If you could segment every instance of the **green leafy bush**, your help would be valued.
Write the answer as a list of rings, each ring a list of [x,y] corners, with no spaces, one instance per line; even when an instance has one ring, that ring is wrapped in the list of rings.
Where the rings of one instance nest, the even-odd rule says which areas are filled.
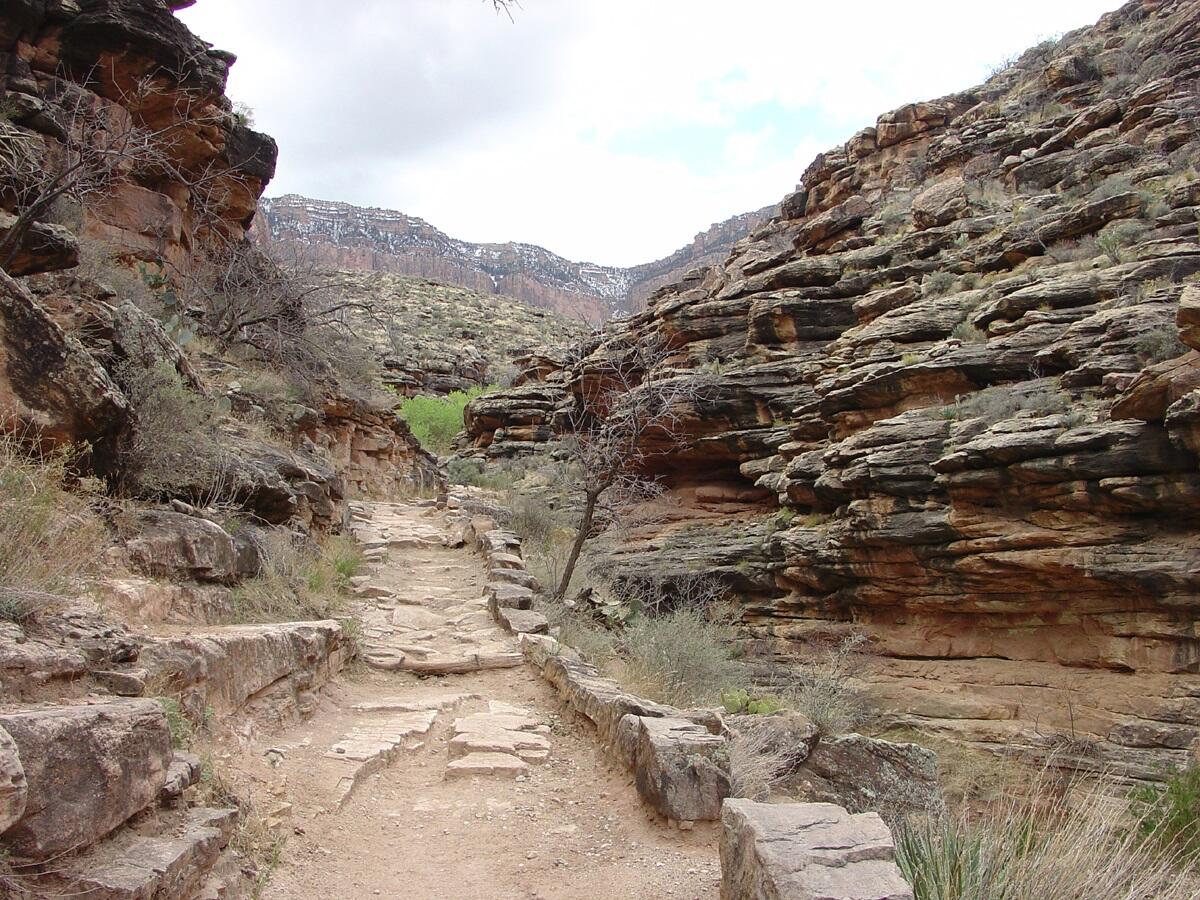
[[[425,449],[436,454],[447,454],[453,447],[454,437],[464,428],[463,415],[466,405],[476,397],[496,389],[494,385],[472,388],[468,392],[455,391],[444,397],[418,396],[406,399],[399,405],[399,415],[406,421],[414,435]]]
[[[1193,865],[1200,860],[1200,766],[1193,765],[1182,772],[1173,775],[1163,784],[1146,786],[1136,789],[1131,796],[1131,803],[1138,820],[1139,832],[1146,841],[1171,857]]]

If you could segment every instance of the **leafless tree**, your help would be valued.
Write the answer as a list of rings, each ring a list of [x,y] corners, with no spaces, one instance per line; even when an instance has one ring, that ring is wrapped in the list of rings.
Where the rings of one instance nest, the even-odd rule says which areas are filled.
[[[601,342],[599,348],[575,363],[574,403],[568,415],[568,433],[564,442],[578,479],[574,487],[583,497],[582,513],[568,559],[554,595],[558,600],[566,596],[580,555],[602,512],[614,513],[659,494],[663,487],[652,471],[655,457],[661,457],[683,441],[680,427],[684,415],[703,400],[703,383],[691,375],[673,374],[666,365],[671,354],[661,342],[647,339],[639,341],[624,336]]]
[[[346,297],[338,290],[335,278],[300,260],[282,261],[268,256],[244,242],[211,250],[208,260],[186,279],[178,302],[197,322],[199,330],[226,348],[240,345],[274,368],[286,371],[301,380],[317,380],[368,360],[371,350],[355,337],[355,318],[376,316],[372,303]]]

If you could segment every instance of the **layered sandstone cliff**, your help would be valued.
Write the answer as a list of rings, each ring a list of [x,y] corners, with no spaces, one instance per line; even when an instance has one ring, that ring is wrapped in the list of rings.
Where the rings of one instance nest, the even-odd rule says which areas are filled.
[[[477,244],[454,239],[423,220],[399,212],[288,195],[262,201],[261,224],[254,237],[285,255],[295,255],[329,268],[419,276],[484,293],[507,295],[566,316],[595,324],[617,315],[643,308],[649,294],[695,267],[711,264],[723,258],[733,244],[774,211],[773,207],[735,216],[697,235],[691,244],[662,259],[630,269],[570,261],[537,246],[517,243]]]
[[[863,629],[880,655],[864,676],[893,720],[955,735],[987,748],[1028,750],[1068,765],[1111,765],[1143,779],[1185,762],[1200,744],[1200,506],[1200,361],[1197,215],[1200,210],[1200,2],[1133,0],[1090,27],[1031,49],[1015,64],[971,90],[901,107],[815,160],[777,216],[739,243],[725,261],[658,291],[617,337],[666,343],[674,356],[646,379],[699,379],[702,401],[680,412],[687,442],[654,459],[679,507],[614,550],[613,570],[719,573],[738,600],[747,632],[778,652],[803,651],[808,640]],[[466,422],[474,453],[494,459],[553,445],[594,364],[611,346],[597,340],[578,367],[533,367],[514,389],[475,401]]]

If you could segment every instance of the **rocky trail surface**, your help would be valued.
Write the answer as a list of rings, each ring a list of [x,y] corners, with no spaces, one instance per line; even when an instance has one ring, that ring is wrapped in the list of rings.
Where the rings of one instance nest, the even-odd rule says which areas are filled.
[[[365,663],[362,671],[330,686],[313,718],[282,733],[252,741],[229,762],[268,795],[289,839],[263,897],[545,898],[716,897],[720,874],[715,829],[698,824],[693,831],[672,830],[649,815],[624,771],[605,755],[586,722],[576,717],[522,659],[514,639],[492,623],[482,594],[483,565],[463,544],[443,512],[419,506],[362,503],[354,508],[354,530],[371,560],[369,576],[359,582]]]

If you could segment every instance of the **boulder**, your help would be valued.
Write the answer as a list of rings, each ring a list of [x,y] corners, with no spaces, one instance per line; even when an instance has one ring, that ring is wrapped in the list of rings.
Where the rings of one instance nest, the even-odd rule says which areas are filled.
[[[627,757],[632,759],[636,785],[643,800],[669,820],[679,821],[716,820],[720,815],[721,803],[730,793],[726,740],[693,721],[671,717],[642,717],[627,714],[619,724],[618,743]]]
[[[789,791],[808,801],[838,804],[853,812],[879,811],[891,822],[899,821],[909,814],[927,815],[943,809],[943,801],[937,777],[937,757],[932,751],[912,743],[895,743],[855,734],[820,740],[802,765],[795,770],[789,780]]]
[[[128,419],[128,401],[105,371],[74,338],[66,335],[24,286],[0,271],[0,420],[31,429],[45,448],[91,442],[95,461],[101,469],[111,465],[113,443]]]
[[[234,541],[218,524],[206,519],[168,510],[140,510],[133,515],[130,527],[134,533],[125,538],[125,547],[132,565],[141,573],[174,579],[229,584],[237,580],[239,572],[239,553]]]
[[[914,895],[895,862],[895,849],[890,831],[876,813],[851,814],[836,805],[824,803],[768,804],[731,798],[722,805],[720,855],[722,872],[721,900],[912,900]]]
[[[968,206],[965,194],[965,181],[960,177],[956,176],[934,184],[917,194],[912,203],[911,212],[914,226],[919,229],[926,229],[948,224],[966,213]]]
[[[153,700],[128,700],[102,704],[34,709],[0,716],[0,728],[9,733],[20,755],[28,785],[26,807],[20,819],[0,836],[0,843],[15,857],[36,861],[45,860],[93,843],[156,801],[173,758],[170,730],[161,706]]]
[[[9,274],[16,277],[71,268],[79,264],[79,246],[73,234],[67,229],[59,225],[37,222],[32,225],[23,236],[14,256],[4,267]],[[0,242],[5,239],[16,222],[16,217],[0,209]]]

